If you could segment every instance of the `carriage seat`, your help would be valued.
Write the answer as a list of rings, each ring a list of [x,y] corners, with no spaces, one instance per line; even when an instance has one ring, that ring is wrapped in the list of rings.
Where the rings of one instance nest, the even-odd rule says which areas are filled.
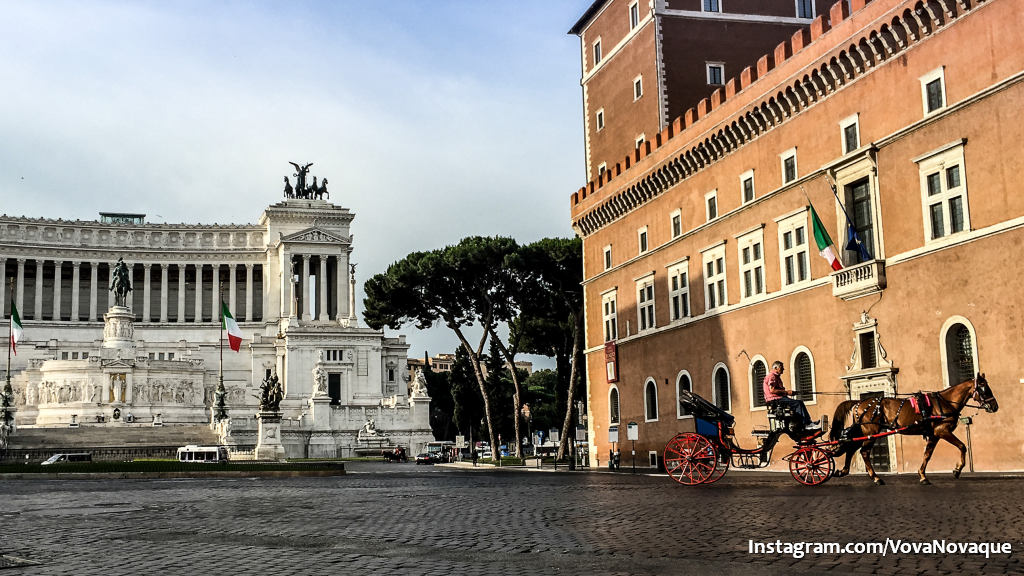
[[[786,428],[788,423],[796,418],[796,416],[791,407],[783,403],[773,400],[766,403],[766,410],[768,418],[769,428],[772,430],[777,430],[781,428]]]

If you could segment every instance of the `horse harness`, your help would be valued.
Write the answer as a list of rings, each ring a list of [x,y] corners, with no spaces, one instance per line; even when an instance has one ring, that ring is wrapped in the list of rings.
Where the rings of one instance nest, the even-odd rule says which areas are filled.
[[[978,379],[975,377],[972,390],[961,402],[955,403],[942,397],[938,392],[920,392],[902,400],[891,422],[886,422],[882,408],[882,401],[884,397],[876,397],[869,400],[865,403],[860,403],[854,408],[853,421],[857,422],[861,417],[871,412],[866,422],[878,424],[889,429],[898,429],[899,416],[907,403],[914,405],[915,411],[922,417],[919,421],[912,424],[924,426],[928,424],[937,424],[936,420],[945,420],[950,418],[942,404],[948,404],[953,410],[953,414],[958,414],[965,407],[972,406],[967,403],[978,394]],[[929,414],[925,415],[922,410],[922,404],[926,404],[929,408]],[[858,416],[857,412],[859,408],[864,410]],[[985,406],[976,406],[981,409]],[[925,432],[926,437],[931,435]],[[881,421],[877,421],[881,415]]]

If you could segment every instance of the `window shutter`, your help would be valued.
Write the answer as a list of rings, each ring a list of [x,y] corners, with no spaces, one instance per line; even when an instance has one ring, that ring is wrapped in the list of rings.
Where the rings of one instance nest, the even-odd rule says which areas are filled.
[[[795,369],[796,375],[796,389],[800,400],[809,401],[813,400],[813,378],[811,362],[809,356],[802,352],[797,356]]]

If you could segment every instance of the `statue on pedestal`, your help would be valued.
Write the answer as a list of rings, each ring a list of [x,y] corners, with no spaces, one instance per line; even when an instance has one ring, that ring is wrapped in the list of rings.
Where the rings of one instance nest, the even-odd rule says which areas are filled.
[[[119,258],[111,272],[112,282],[109,290],[114,292],[116,306],[126,307],[128,293],[132,291],[131,279],[131,275],[126,264],[123,262],[123,258]]]
[[[265,379],[261,386],[260,410],[266,412],[278,412],[283,395],[281,384],[277,376],[272,374]]]

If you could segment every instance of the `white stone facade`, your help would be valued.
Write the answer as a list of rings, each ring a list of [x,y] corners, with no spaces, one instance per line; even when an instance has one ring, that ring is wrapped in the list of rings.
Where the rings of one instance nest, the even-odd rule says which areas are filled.
[[[278,375],[286,391],[281,406],[281,441],[289,457],[346,456],[369,447],[356,434],[372,418],[380,435],[373,447],[401,444],[414,454],[432,438],[428,421],[429,399],[424,393],[410,396],[405,337],[387,338],[382,332],[360,326],[354,312],[354,269],[350,268],[352,212],[324,200],[288,199],[266,208],[256,225],[187,225],[143,223],[141,218],[105,222],[49,220],[0,216],[0,310],[10,315],[10,282],[25,331],[11,366],[18,427],[108,426],[114,445],[118,426],[194,424],[209,422],[221,365],[219,302],[224,299],[244,334],[241,352],[231,352],[224,333],[223,375],[230,421],[220,427],[226,442],[243,452],[256,447],[259,386],[270,372]],[[120,256],[129,267],[133,285],[126,307],[115,307],[109,287],[111,269]]]

